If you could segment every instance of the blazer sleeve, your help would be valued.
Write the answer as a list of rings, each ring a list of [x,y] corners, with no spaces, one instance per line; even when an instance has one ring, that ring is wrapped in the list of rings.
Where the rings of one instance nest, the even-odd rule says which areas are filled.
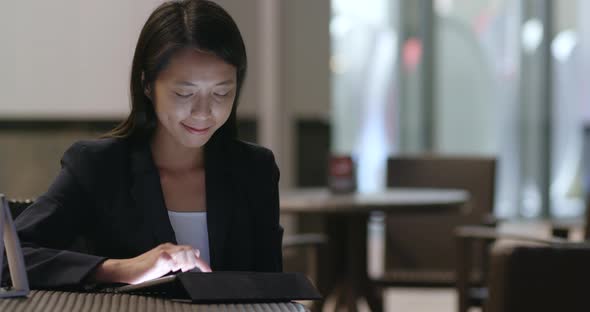
[[[89,167],[84,156],[84,145],[76,143],[66,151],[61,162],[61,169],[57,177],[46,193],[40,197],[15,220],[16,229],[22,245],[29,282],[32,288],[76,287],[81,285],[86,277],[95,267],[107,258],[65,250],[72,245],[73,241],[83,233],[92,219],[91,214],[92,209],[88,205],[92,204],[88,197],[87,189],[81,185],[81,178],[88,174]]]
[[[273,154],[270,150],[265,150],[263,160],[260,164],[259,174],[256,188],[259,193],[256,197],[259,201],[254,205],[258,211],[256,230],[256,262],[256,271],[271,272],[282,272],[283,268],[282,263],[282,247],[283,229],[279,222],[280,213],[278,184],[280,176],[280,173]]]

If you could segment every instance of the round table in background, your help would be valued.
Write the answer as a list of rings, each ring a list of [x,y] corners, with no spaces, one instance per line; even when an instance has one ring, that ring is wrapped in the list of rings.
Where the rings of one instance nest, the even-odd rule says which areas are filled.
[[[468,192],[463,190],[420,188],[391,188],[381,192],[370,194],[335,194],[324,188],[312,188],[286,191],[281,192],[280,204],[282,213],[317,217],[321,219],[327,236],[329,252],[322,257],[318,274],[328,277],[318,279],[325,281],[330,280],[329,285],[318,285],[325,298],[335,297],[336,308],[345,307],[350,311],[356,311],[357,299],[365,299],[372,311],[382,311],[382,303],[375,287],[369,280],[367,272],[367,224],[371,213],[379,211],[389,215],[400,214],[425,215],[459,213],[466,213],[466,203],[469,198]]]

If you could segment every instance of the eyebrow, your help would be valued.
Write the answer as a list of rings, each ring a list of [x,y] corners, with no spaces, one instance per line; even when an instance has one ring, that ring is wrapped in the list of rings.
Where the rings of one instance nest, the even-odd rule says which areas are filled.
[[[176,85],[189,86],[197,86],[193,83],[188,81],[176,81],[175,83]],[[233,79],[230,79],[226,80],[215,85],[217,86],[224,85],[228,85],[233,84],[235,83]]]

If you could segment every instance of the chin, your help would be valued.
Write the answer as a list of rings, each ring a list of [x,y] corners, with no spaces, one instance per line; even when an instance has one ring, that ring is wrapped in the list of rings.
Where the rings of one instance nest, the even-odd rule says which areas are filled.
[[[184,147],[189,148],[200,148],[202,147],[209,141],[210,137],[197,138],[193,138],[183,137],[182,139],[181,137],[179,141]]]
[[[199,141],[197,142],[193,140],[192,141],[186,140],[184,140],[180,142],[184,147],[189,148],[201,148],[209,141],[207,140]]]

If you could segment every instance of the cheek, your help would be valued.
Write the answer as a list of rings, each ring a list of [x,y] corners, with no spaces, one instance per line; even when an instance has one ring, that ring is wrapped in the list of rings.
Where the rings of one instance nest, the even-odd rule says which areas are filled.
[[[189,114],[190,114],[190,109],[185,108],[190,106],[186,105],[182,105],[181,103],[178,103],[173,99],[162,97],[158,99],[157,98],[156,111],[160,116],[170,120],[180,119]]]
[[[169,110],[170,105],[169,100],[159,89],[156,89],[155,98],[154,96],[153,102],[152,100],[156,112],[160,117],[164,115],[166,115]]]
[[[233,99],[231,102],[218,105],[213,109],[213,113],[216,117],[216,118],[219,122],[224,123],[229,117],[231,113],[233,105]]]

